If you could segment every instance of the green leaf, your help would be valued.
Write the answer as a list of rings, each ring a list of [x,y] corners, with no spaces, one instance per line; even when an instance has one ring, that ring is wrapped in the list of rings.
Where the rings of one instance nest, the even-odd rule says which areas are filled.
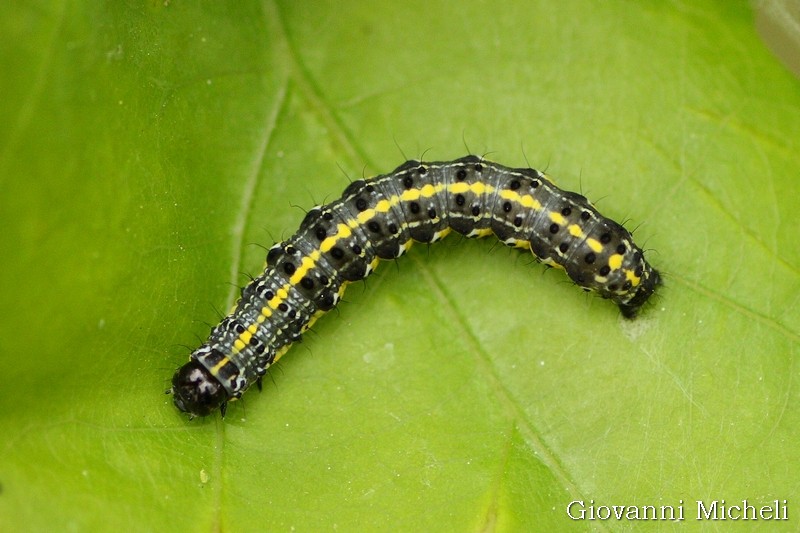
[[[686,506],[681,530],[723,527],[729,522],[696,521],[696,500],[763,505],[787,499],[791,518],[800,492],[799,271],[800,85],[759,40],[748,4],[729,2],[442,2],[265,2],[195,3],[171,2],[10,2],[0,7],[0,228],[2,319],[0,323],[0,522],[7,530],[395,530],[408,531],[637,529],[648,522],[570,520],[567,504]],[[566,189],[583,191],[606,215],[628,222],[667,282],[640,319],[626,322],[611,304],[576,290],[564,276],[490,240],[422,246],[347,291],[345,303],[318,324],[271,372],[262,394],[250,392],[226,416],[187,421],[163,394],[173,373],[237,296],[237,287],[262,268],[265,246],[292,234],[309,206],[336,198],[349,180],[391,170],[406,158],[451,159],[468,151],[508,165],[544,167]],[[794,529],[787,523],[747,521],[748,529]]]

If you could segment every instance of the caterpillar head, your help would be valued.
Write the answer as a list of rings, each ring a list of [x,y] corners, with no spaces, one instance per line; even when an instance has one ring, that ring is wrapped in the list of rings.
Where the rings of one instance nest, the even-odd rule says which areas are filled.
[[[180,368],[174,375],[172,381],[172,387],[170,391],[173,395],[173,402],[180,411],[188,413],[190,417],[201,416],[207,416],[217,408],[221,409],[223,416],[228,396],[227,392],[219,381],[198,361],[192,360]]]

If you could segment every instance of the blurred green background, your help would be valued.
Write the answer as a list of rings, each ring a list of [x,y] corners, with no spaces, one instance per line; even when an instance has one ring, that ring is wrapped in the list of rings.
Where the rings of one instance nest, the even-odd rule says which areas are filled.
[[[0,530],[397,531],[728,530],[731,522],[696,522],[694,500],[788,500],[791,522],[748,522],[747,530],[796,530],[800,489],[800,294],[799,199],[800,84],[759,39],[749,3],[724,1],[424,2],[81,2],[76,1],[5,2],[0,9],[0,296]],[[625,322],[611,304],[576,290],[563,275],[488,240],[422,246],[347,291],[346,300],[272,370],[261,395],[252,391],[221,418],[187,421],[164,394],[171,376],[263,262],[265,246],[293,234],[307,207],[336,198],[349,180],[391,170],[407,158],[446,159],[480,153],[506,165],[544,168],[566,189],[583,191],[607,216],[626,221],[667,283],[638,321]],[[686,522],[571,521],[564,510],[571,500],[625,505],[686,505]]]

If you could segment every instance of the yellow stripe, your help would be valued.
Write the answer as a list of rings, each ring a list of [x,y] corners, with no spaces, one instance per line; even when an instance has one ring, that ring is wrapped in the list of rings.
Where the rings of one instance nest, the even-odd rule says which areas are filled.
[[[541,209],[541,204],[536,199],[529,195],[525,195],[521,197],[519,203],[525,207],[531,208],[535,210]]]
[[[512,201],[525,207],[537,210],[541,209],[541,204],[534,198],[530,195],[521,195],[514,191],[510,190],[503,190],[498,194],[501,198]]]
[[[576,224],[572,224],[568,226],[568,230],[571,235],[578,238],[582,238],[583,236],[583,232],[581,228]]]
[[[440,185],[435,186],[431,184],[426,184],[420,189],[409,189],[403,192],[400,196],[400,200],[406,202],[416,200],[422,197],[427,198],[432,197],[443,190],[444,186]]]
[[[365,224],[375,216],[375,209],[369,209],[359,213],[354,219],[349,219],[347,222],[347,226],[354,229],[361,226]],[[341,234],[337,234],[336,237],[339,238]]]
[[[429,184],[425,184],[420,191],[421,195],[427,198],[432,197],[442,191],[444,186],[442,184],[436,185]]]
[[[273,364],[279,360],[289,349],[292,345],[291,343],[287,345],[286,345],[278,350],[276,353],[272,363]]]
[[[433,239],[433,241],[437,241],[442,239],[444,238],[451,233],[452,229],[448,227],[435,233]]]
[[[403,192],[400,196],[400,200],[405,201],[410,201],[419,199],[421,193],[419,189],[410,189]]]
[[[470,192],[477,195],[488,194],[492,193],[495,189],[493,186],[478,182],[470,184],[465,182],[458,182],[460,183],[451,184],[448,189],[450,193],[456,194]]]
[[[318,310],[313,314],[312,315],[309,320],[303,327],[303,331],[306,331],[311,328],[318,318],[327,313],[327,311]]]
[[[216,377],[221,369],[231,361],[227,358],[229,357],[224,356],[214,367],[210,369],[210,373],[214,376]]]
[[[290,283],[294,286],[298,285],[300,282],[315,265],[321,254],[320,254],[319,250],[314,250],[311,254],[302,258],[300,265],[290,279]]]
[[[561,215],[561,213],[555,211],[551,211],[549,214],[549,218],[555,223],[561,225],[565,223],[566,222],[565,218]]]
[[[603,248],[602,244],[598,241],[597,240],[592,238],[588,238],[585,242],[595,253],[599,253],[602,252]]]
[[[318,250],[324,253],[330,251],[340,239],[349,237],[352,233],[349,226],[341,223],[337,225],[337,234],[327,237],[320,245]],[[352,225],[352,222],[356,222],[351,220],[347,222],[353,227],[357,227],[359,224]]]

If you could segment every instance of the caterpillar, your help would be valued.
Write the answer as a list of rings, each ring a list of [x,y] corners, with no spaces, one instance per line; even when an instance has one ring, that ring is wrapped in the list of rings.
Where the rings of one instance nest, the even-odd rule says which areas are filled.
[[[660,273],[650,266],[628,230],[600,214],[583,195],[559,189],[546,174],[531,168],[509,168],[473,155],[447,162],[408,161],[390,173],[352,182],[337,201],[310,209],[293,237],[274,245],[268,251],[265,271],[245,286],[232,312],[213,328],[207,341],[191,353],[190,360],[175,372],[170,390],[175,406],[192,417],[209,415],[219,408],[223,417],[228,402],[239,398],[255,382],[259,387],[268,368],[283,355],[320,316],[336,306],[348,283],[367,278],[381,260],[395,259],[407,251],[413,242],[432,243],[453,232],[469,237],[481,237],[493,234],[505,245],[529,249],[538,260],[548,265],[563,268],[575,284],[616,303],[624,317],[633,319],[661,282]]]

